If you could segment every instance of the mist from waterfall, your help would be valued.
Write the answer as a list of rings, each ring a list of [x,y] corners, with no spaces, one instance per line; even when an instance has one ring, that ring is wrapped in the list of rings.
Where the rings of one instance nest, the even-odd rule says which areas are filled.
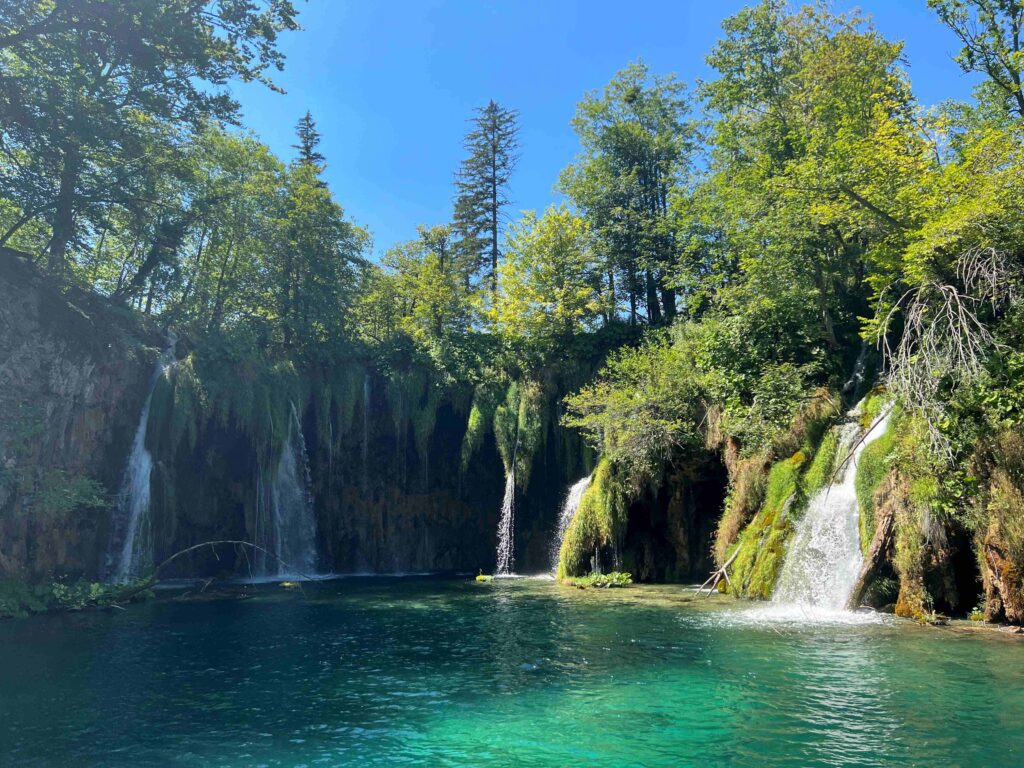
[[[553,573],[557,572],[561,546],[567,531],[580,505],[583,496],[589,487],[592,477],[588,475],[571,486],[567,494],[560,513],[556,535],[552,543],[550,555],[551,569]]]
[[[304,577],[317,573],[316,523],[307,450],[298,414],[293,404],[291,408],[288,433],[275,469],[269,473],[261,468],[257,477],[257,504],[253,536],[254,542],[260,549],[256,551],[254,575]]]
[[[497,575],[513,575],[514,561],[514,508],[515,486],[515,473],[512,471],[507,474],[498,528],[497,559]]]
[[[168,331],[168,346],[157,361],[149,386],[123,474],[116,507],[111,518],[111,528],[103,575],[105,581],[122,584],[130,582],[143,576],[152,567],[153,549],[150,514],[150,484],[153,465],[152,453],[145,446],[153,394],[159,379],[174,360],[176,335]]]
[[[832,484],[820,490],[811,498],[791,540],[772,601],[776,604],[837,611],[845,609],[860,572],[863,560],[860,547],[859,514],[855,483],[858,461],[866,446],[885,433],[890,412],[888,408],[872,423],[865,435],[859,424],[861,403],[847,413],[847,421],[833,428],[838,431],[838,445],[836,457],[838,472]]]

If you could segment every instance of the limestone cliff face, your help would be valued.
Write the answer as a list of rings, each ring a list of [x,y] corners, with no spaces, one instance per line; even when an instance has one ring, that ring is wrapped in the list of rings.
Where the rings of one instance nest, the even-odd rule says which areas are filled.
[[[73,290],[63,294],[12,251],[0,249],[0,577],[43,578],[65,575],[94,575],[105,547],[108,508],[117,491],[125,454],[136,424],[160,337],[127,312],[116,309],[99,298]]]
[[[371,373],[372,384],[354,406],[353,417],[344,431],[319,434],[328,419],[317,411],[317,401],[307,403],[300,416],[308,456],[321,571],[339,574],[494,570],[498,517],[504,485],[503,467],[493,436],[488,434],[470,464],[462,467],[461,450],[467,417],[446,400],[440,403],[434,428],[421,454],[411,430],[398,438],[384,380]],[[158,437],[151,442],[155,459],[151,503],[155,562],[194,544],[219,539],[252,540],[258,499],[257,478],[263,469],[251,443],[230,424],[208,423],[201,425],[195,445],[181,444],[170,453]],[[585,470],[561,441],[553,424],[544,448],[534,461],[528,488],[516,495],[516,570],[522,574],[550,571],[550,551],[562,500],[568,487]],[[168,576],[246,574],[251,566],[243,552],[222,546],[215,554],[206,548],[176,562]]]
[[[150,386],[152,371],[166,343],[163,333],[145,318],[94,295],[73,289],[62,291],[18,255],[0,251],[0,579],[99,578],[127,457]],[[294,415],[304,432],[317,532],[319,569],[324,572],[491,571],[495,567],[498,517],[504,485],[504,470],[493,433],[488,433],[466,466],[461,457],[468,416],[466,399],[444,390],[425,435],[372,362],[351,361],[357,383],[342,402],[302,394],[306,381],[293,397]],[[277,463],[273,450],[235,417],[198,407],[180,408],[171,380],[190,367],[188,355],[173,364],[155,392],[167,395],[151,413],[146,443],[152,455],[149,516],[153,563],[200,542],[226,539],[253,541],[261,487]],[[560,508],[568,488],[586,472],[581,442],[550,419],[515,501],[516,570],[521,573],[548,572]],[[242,550],[227,546],[201,549],[178,560],[164,576],[246,575],[252,563]],[[689,500],[680,499],[666,524],[678,533],[673,562],[688,570],[707,536],[687,539]],[[182,337],[178,350],[196,349],[194,340]],[[292,418],[277,405],[272,419]],[[174,439],[176,428],[191,438]],[[672,577],[659,571],[648,578]],[[221,354],[210,347],[208,359]]]

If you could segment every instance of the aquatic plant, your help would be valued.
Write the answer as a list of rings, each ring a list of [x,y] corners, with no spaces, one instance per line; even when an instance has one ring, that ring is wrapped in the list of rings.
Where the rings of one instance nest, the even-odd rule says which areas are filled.
[[[568,579],[568,583],[573,586],[580,588],[619,588],[631,585],[633,582],[631,573],[623,572],[611,572],[606,574],[596,573],[591,573],[584,576],[572,577]]]

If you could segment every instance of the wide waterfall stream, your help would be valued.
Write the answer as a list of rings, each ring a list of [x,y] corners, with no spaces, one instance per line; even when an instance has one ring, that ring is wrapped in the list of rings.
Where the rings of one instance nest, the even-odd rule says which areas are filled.
[[[160,378],[174,359],[177,336],[168,331],[168,345],[156,363],[128,456],[117,501],[111,520],[111,529],[104,566],[104,580],[115,583],[126,583],[143,576],[152,565],[151,521],[149,515],[153,458],[146,445],[149,417],[154,392]]]
[[[837,469],[833,482],[820,490],[808,502],[806,510],[796,525],[772,600],[773,604],[825,611],[841,611],[845,609],[858,577],[863,560],[860,547],[858,504],[855,485],[858,461],[866,446],[883,435],[887,427],[889,411],[885,411],[864,431],[859,424],[860,404],[848,413],[845,422],[833,428],[838,432],[836,463]]]
[[[308,577],[317,573],[316,519],[314,511],[309,464],[304,436],[296,409],[292,404],[287,436],[276,467],[271,473],[260,472],[257,485],[257,510],[254,534],[255,543],[260,549],[256,551],[254,575],[262,577],[271,576]]]

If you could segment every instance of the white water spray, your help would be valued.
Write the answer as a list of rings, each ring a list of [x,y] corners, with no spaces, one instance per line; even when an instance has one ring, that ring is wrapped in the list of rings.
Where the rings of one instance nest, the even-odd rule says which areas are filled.
[[[888,408],[875,420],[864,435],[858,423],[861,405],[857,404],[847,415],[848,421],[834,428],[838,433],[837,461],[842,463],[833,483],[810,498],[805,514],[797,524],[772,601],[776,604],[837,611],[845,609],[862,567],[859,532],[858,507],[855,484],[858,461],[864,449],[886,431],[889,414]]]
[[[112,583],[124,584],[141,577],[152,564],[152,542],[150,514],[150,483],[153,465],[152,455],[145,445],[153,395],[159,379],[173,361],[177,336],[168,331],[168,346],[156,363],[122,478],[117,505],[111,519],[111,529],[104,569],[104,578]]]
[[[580,505],[583,496],[589,487],[592,477],[588,475],[575,483],[569,490],[564,501],[560,514],[556,536],[553,542],[550,555],[551,561],[551,569],[553,573],[557,571],[561,546],[567,531]]]
[[[293,403],[288,433],[276,469],[267,483],[264,478],[265,472],[261,471],[257,479],[257,508],[254,541],[262,549],[273,553],[273,558],[258,549],[256,554],[256,576],[281,576],[292,570],[288,575],[303,577],[315,574],[317,570],[316,537],[316,523],[311,488],[311,478],[305,441],[298,415]]]
[[[507,474],[498,528],[497,561],[497,575],[509,575],[513,574],[514,558],[514,508],[515,486],[515,473],[512,471]]]

